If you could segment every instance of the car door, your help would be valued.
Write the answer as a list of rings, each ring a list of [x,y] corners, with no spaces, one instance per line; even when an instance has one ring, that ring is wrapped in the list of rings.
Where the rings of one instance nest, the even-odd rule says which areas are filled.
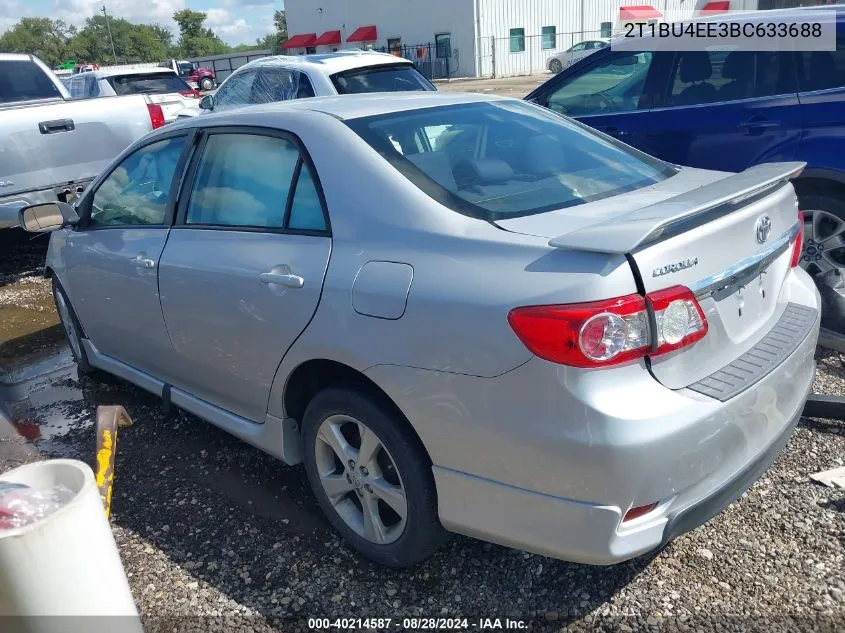
[[[180,172],[183,167],[187,133],[183,132],[156,139],[126,156],[107,176],[96,183],[80,204],[81,220],[79,226],[68,234],[64,265],[65,275],[63,280],[86,336],[99,352],[152,375],[163,376],[170,361],[172,350],[160,307],[157,272],[160,257],[169,233]]]
[[[788,53],[715,50],[684,51],[675,54],[665,91],[652,106],[654,126],[646,132],[641,147],[658,157],[674,163],[702,168],[737,172],[760,162],[794,160],[800,143],[802,129],[792,56]]]
[[[653,97],[652,78],[655,72],[655,54],[650,52],[636,53],[628,51],[612,51],[608,49],[595,52],[589,59],[562,73],[530,95],[528,99],[562,114],[576,118],[593,127],[637,147],[644,147],[646,135],[659,123],[649,114],[649,104]]]
[[[209,130],[189,170],[177,220],[162,257],[159,280],[164,317],[177,356],[178,378],[174,385],[203,400],[249,420],[263,422],[271,385],[281,358],[310,321],[318,305],[331,248],[328,218],[316,173],[305,150],[294,136],[251,127]]]

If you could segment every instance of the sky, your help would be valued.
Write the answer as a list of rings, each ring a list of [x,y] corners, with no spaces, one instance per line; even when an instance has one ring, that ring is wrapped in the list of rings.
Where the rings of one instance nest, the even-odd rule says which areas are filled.
[[[206,25],[212,29],[226,42],[232,45],[251,43],[274,30],[272,19],[274,10],[283,8],[283,0],[105,0],[106,8],[110,16],[138,23],[158,23],[170,27],[177,37],[179,32],[171,17],[174,12],[186,8],[207,13]],[[103,0],[0,0],[0,33],[11,27],[22,17],[47,17],[64,20],[68,24],[80,25],[87,18],[102,10]]]

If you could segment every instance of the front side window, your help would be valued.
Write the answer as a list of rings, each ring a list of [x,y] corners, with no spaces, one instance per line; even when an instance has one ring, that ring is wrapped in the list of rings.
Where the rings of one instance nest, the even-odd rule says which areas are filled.
[[[110,76],[106,79],[117,95],[144,94],[164,94],[177,93],[190,90],[186,82],[174,72],[162,72],[161,73],[135,74]]]
[[[575,206],[628,192],[660,182],[677,172],[671,166],[625,145],[599,135],[587,127],[526,103],[498,102],[480,102],[374,116],[349,121],[348,125],[403,175],[438,202],[460,213],[489,220],[501,219]]]
[[[547,104],[550,109],[571,116],[596,115],[632,111],[641,107],[641,100],[644,94],[647,76],[653,60],[653,54],[649,52],[640,53],[616,52],[605,58],[601,63],[591,66],[581,73],[571,78],[550,93]]]
[[[236,134],[213,134],[209,137],[200,159],[187,211],[186,224],[191,225],[282,229],[289,196],[293,196],[289,224],[293,228],[308,230],[325,230],[325,224],[321,205],[313,176],[294,142],[283,138],[240,133]]]
[[[250,70],[232,75],[219,88],[214,97],[214,105],[215,109],[221,109],[240,106],[248,104],[256,74],[255,70]]]
[[[556,26],[543,26],[542,29],[542,49],[547,50],[556,48]]]
[[[287,69],[277,68],[263,68],[259,70],[253,83],[249,100],[250,104],[269,103],[296,99],[298,90],[298,72]]]
[[[91,212],[86,227],[138,226],[161,225],[166,223],[167,205],[174,176],[185,142],[185,137],[175,137],[148,145],[131,154],[106,178],[93,195]]]
[[[380,92],[420,91],[432,91],[436,90],[434,86],[420,74],[412,64],[392,64],[388,66],[370,67],[336,74],[331,77],[338,94],[354,94]]]
[[[509,32],[510,53],[525,52],[525,28],[512,28]]]
[[[674,65],[670,94],[667,99],[667,106],[686,106],[764,97],[795,92],[794,75],[787,55],[776,52],[765,52],[712,50],[714,51],[687,51],[678,53]]]

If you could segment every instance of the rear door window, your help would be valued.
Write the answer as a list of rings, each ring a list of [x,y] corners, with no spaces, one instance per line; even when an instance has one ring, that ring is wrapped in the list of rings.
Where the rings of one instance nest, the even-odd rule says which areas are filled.
[[[845,87],[845,37],[839,36],[837,40],[836,51],[828,51],[802,52],[798,53],[798,77],[801,92],[807,92],[832,89]]]
[[[177,93],[190,90],[186,82],[174,72],[163,72],[161,73],[135,74],[110,76],[107,79],[117,95],[142,94],[160,94]]]
[[[383,92],[416,91],[433,91],[437,89],[418,72],[414,66],[409,64],[396,64],[387,66],[363,68],[336,74],[331,77],[336,90],[340,94],[353,94]]]
[[[0,61],[0,103],[12,103],[39,99],[58,98],[62,97],[60,90],[54,85],[38,65],[30,61],[14,61]]]

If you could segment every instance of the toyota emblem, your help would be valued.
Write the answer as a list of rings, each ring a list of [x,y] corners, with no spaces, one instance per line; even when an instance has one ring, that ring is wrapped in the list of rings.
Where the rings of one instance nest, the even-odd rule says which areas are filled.
[[[771,220],[768,215],[764,215],[757,220],[756,225],[756,236],[758,243],[762,244],[765,243],[769,236],[771,231]]]

